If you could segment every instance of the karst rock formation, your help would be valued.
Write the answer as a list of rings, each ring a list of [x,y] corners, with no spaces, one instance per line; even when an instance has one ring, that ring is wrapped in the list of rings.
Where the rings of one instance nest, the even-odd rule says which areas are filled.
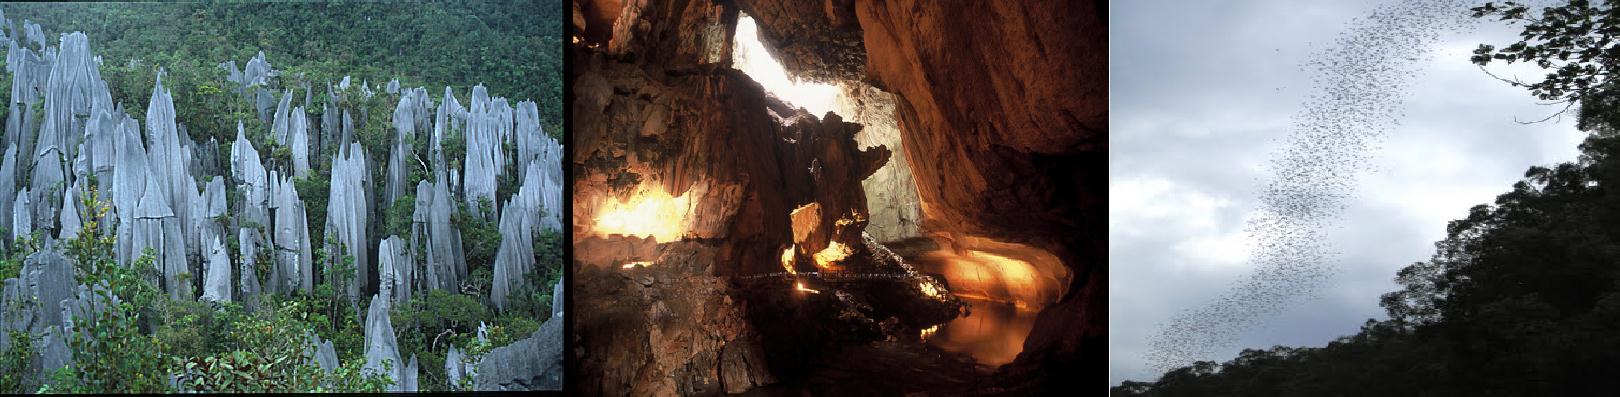
[[[159,70],[147,98],[114,98],[100,74],[102,59],[94,54],[91,38],[77,31],[50,38],[34,22],[13,23],[0,17],[0,31],[11,81],[0,171],[0,250],[9,256],[26,240],[31,250],[18,277],[6,279],[0,299],[0,326],[29,333],[37,342],[31,376],[35,384],[76,359],[65,342],[75,330],[74,319],[110,306],[96,286],[80,285],[66,244],[88,230],[86,222],[96,221],[103,236],[117,238],[113,254],[117,266],[150,266],[151,282],[171,299],[242,303],[252,312],[265,295],[312,294],[319,283],[335,278],[342,257],[353,258],[340,292],[364,320],[364,370],[389,376],[395,392],[419,390],[417,357],[402,357],[389,310],[434,289],[457,293],[494,290],[493,296],[477,296],[493,308],[509,309],[510,294],[519,287],[561,293],[561,286],[526,285],[537,268],[533,245],[537,236],[562,229],[562,145],[542,130],[536,103],[498,97],[481,85],[461,89],[470,106],[463,107],[450,86],[436,99],[423,87],[402,87],[395,79],[381,93],[346,77],[337,84],[310,81],[276,70],[263,51],[239,69],[234,59],[219,64],[220,78],[258,117],[264,131],[255,131],[239,121],[232,142],[195,141],[180,117],[193,109],[177,108],[166,74]],[[534,333],[476,357],[463,356],[463,367],[424,369],[474,377],[476,388],[502,391],[561,388],[562,321],[559,310]],[[500,253],[493,261],[491,285],[473,286],[455,215],[468,202],[474,213],[500,225]],[[372,97],[382,95],[399,103],[392,115],[357,113],[336,105],[343,96]],[[340,365],[331,342],[310,334],[306,358],[329,372]],[[390,135],[384,148],[368,148],[360,143],[358,127],[383,124]],[[383,212],[396,204],[409,219],[397,230],[383,234]],[[307,205],[312,190],[300,185],[324,176],[325,209]],[[123,104],[145,99],[145,117],[131,117]],[[466,152],[458,159],[446,155],[444,146],[454,139]],[[95,196],[107,207],[100,215],[84,203]],[[8,338],[0,338],[0,351],[11,349]],[[327,253],[325,263],[317,263],[317,248]],[[415,200],[394,201],[414,193]]]

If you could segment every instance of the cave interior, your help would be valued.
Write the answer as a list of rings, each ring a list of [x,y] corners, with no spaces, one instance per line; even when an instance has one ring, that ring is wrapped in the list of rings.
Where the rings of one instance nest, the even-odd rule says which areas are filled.
[[[969,5],[921,1],[650,1],[575,0],[569,49],[573,64],[575,336],[585,394],[667,395],[832,393],[1043,394],[1093,380],[1075,372],[1103,366],[1106,280],[1103,182],[1106,174],[1106,11],[1100,2],[992,2]]]

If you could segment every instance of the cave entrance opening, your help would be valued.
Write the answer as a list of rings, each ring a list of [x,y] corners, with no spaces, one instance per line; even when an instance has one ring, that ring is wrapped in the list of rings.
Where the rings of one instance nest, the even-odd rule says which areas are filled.
[[[737,26],[734,34],[733,57],[733,67],[749,76],[761,85],[770,94],[792,106],[803,108],[816,117],[821,118],[829,111],[834,111],[842,92],[837,85],[808,81],[790,77],[781,62],[774,58],[760,39],[758,27],[753,18],[744,13],[739,12]]]

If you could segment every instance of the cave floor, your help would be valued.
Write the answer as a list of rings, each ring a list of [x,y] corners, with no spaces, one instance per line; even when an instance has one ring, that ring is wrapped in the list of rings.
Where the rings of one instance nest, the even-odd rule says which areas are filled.
[[[796,376],[777,374],[783,379],[779,383],[745,392],[742,396],[860,396],[871,395],[894,396],[979,396],[1004,394],[993,384],[994,369],[978,364],[968,355],[950,352],[913,340],[903,341],[883,341],[845,347],[825,361],[813,365],[803,374]]]

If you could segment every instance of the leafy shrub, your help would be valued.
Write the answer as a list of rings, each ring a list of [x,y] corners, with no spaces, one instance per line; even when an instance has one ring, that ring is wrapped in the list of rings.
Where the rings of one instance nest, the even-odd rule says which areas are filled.
[[[15,394],[21,394],[29,391],[28,385],[34,381],[29,376],[34,354],[33,341],[30,334],[24,330],[12,330],[7,333],[11,348],[0,354],[0,393]]]
[[[452,215],[452,223],[460,230],[464,252],[469,269],[492,266],[502,238],[496,221],[477,214],[490,214],[494,211],[492,205],[487,198],[480,198],[480,212],[474,213],[465,204],[459,205],[456,213]]]
[[[68,344],[76,359],[75,365],[58,372],[54,377],[56,390],[89,393],[130,392],[161,392],[167,389],[167,378],[159,340],[141,332],[137,323],[140,316],[137,307],[147,307],[160,296],[156,289],[133,269],[152,268],[153,258],[150,251],[129,267],[118,266],[113,253],[114,241],[110,235],[101,232],[99,221],[107,210],[107,205],[99,200],[97,189],[92,185],[84,198],[84,206],[92,216],[87,217],[80,235],[68,242],[68,252],[75,261],[79,283],[87,285],[104,285],[109,288],[92,289],[100,298],[110,301],[117,296],[119,303],[103,311],[90,311],[82,318],[76,318],[67,338]]]

